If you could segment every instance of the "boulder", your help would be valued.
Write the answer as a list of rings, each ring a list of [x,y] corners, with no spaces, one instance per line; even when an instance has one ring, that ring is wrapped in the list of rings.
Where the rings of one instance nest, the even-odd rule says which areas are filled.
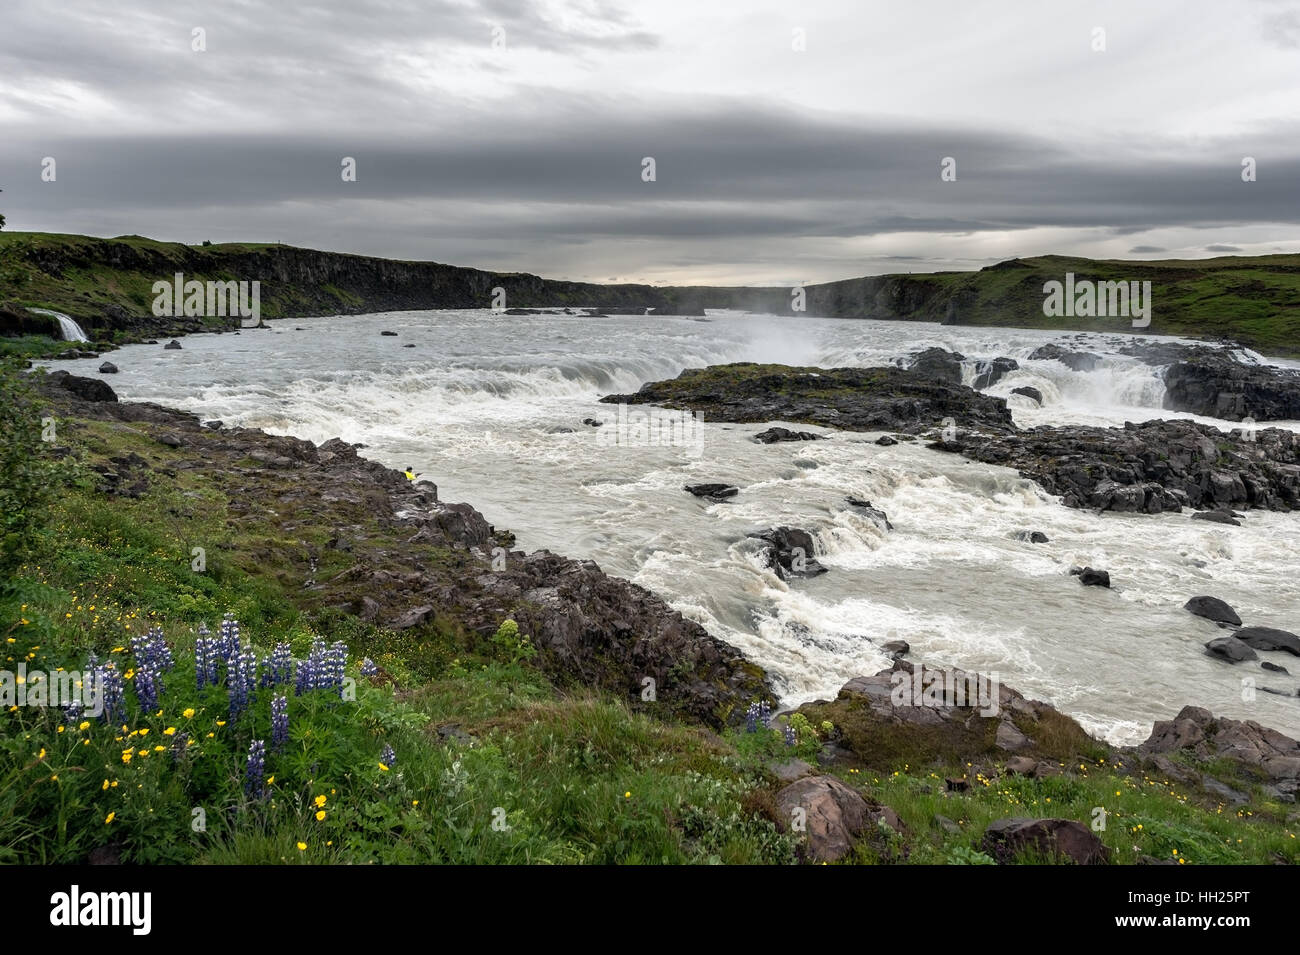
[[[71,375],[66,372],[53,372],[48,376],[49,380],[83,400],[89,402],[117,402],[118,398],[112,388],[101,380]]]
[[[795,431],[782,427],[773,427],[755,435],[754,440],[759,443],[770,444],[781,442],[822,440],[824,436],[813,433],[802,431]]]
[[[105,361],[100,365],[98,370],[100,374],[115,374],[119,372],[118,366],[111,362]]]
[[[173,339],[163,346],[163,350],[181,350],[182,346],[177,340]]]
[[[1030,399],[1041,405],[1043,401],[1043,393],[1038,389],[1027,385],[1022,387],[1018,387],[1012,390],[1012,394],[1019,395]]]
[[[1059,819],[1006,818],[994,821],[986,828],[981,849],[1000,863],[1010,862],[1018,853],[1029,851],[1044,857],[1067,859],[1078,865],[1106,864],[1109,860],[1109,850],[1087,826],[1073,820]]]
[[[1184,609],[1198,616],[1208,619],[1217,623],[1238,626],[1242,624],[1241,618],[1230,606],[1220,599],[1209,596],[1196,596],[1189,600],[1185,605]]]
[[[1038,531],[1033,531],[1023,530],[1016,533],[1016,539],[1035,544],[1040,544],[1049,543],[1049,539],[1046,534]]]
[[[1078,576],[1080,583],[1084,586],[1098,586],[1107,588],[1111,587],[1111,581],[1109,573],[1103,570],[1097,570],[1090,567],[1072,569],[1070,574]]]
[[[736,486],[720,483],[703,483],[684,486],[684,490],[695,496],[709,500],[714,503],[723,503],[726,499],[736,496],[739,490]]]
[[[806,834],[810,856],[817,862],[836,862],[848,856],[869,822],[870,808],[861,795],[839,780],[831,776],[819,775],[799,779],[777,792],[775,799],[781,817],[786,820],[798,820]]]
[[[390,330],[382,330],[380,334],[385,337],[397,337],[398,333]]]
[[[883,435],[875,441],[876,445],[884,447],[888,447],[895,446],[899,443],[898,440],[889,435]]]
[[[1205,643],[1207,654],[1230,663],[1235,663],[1258,659],[1256,652],[1240,640],[1232,636],[1222,636]]]
[[[773,568],[781,578],[814,576],[827,572],[814,558],[815,542],[811,534],[801,529],[782,526],[755,533],[749,536],[764,542],[764,553],[768,566]]]
[[[1241,526],[1241,523],[1232,512],[1224,511],[1212,510],[1195,512],[1190,516],[1194,520],[1198,520],[1233,526]]]
[[[1266,627],[1246,627],[1235,632],[1235,638],[1253,649],[1266,651],[1281,650],[1300,657],[1300,636],[1290,632]]]

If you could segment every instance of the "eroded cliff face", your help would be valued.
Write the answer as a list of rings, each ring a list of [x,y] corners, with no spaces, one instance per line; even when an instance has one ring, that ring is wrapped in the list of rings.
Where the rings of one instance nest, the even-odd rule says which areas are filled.
[[[648,308],[673,308],[674,296],[648,285],[605,285],[544,279],[528,273],[502,273],[430,262],[405,261],[310,250],[285,245],[199,247],[134,240],[72,237],[76,241],[36,242],[7,250],[6,260],[25,272],[24,280],[0,291],[0,300],[35,297],[70,315],[88,329],[173,334],[202,323],[181,318],[162,320],[153,314],[153,284],[183,273],[185,280],[259,282],[262,317],[279,318],[421,309],[539,306],[624,307],[642,312]]]

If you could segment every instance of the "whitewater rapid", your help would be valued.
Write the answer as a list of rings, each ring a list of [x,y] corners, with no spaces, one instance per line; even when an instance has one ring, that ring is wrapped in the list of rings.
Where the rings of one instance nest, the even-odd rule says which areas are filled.
[[[1165,389],[1156,370],[1117,352],[1128,336],[712,313],[707,319],[504,315],[464,309],[291,320],[239,334],[189,336],[179,352],[141,344],[116,351],[113,386],[124,400],[154,401],[221,421],[320,441],[336,436],[367,445],[363,453],[393,467],[411,466],[438,485],[443,501],[469,501],[528,550],[545,547],[641,583],[770,670],[787,705],[834,694],[847,679],[889,665],[881,643],[907,639],[914,659],[989,673],[1026,694],[1049,701],[1113,743],[1135,743],[1188,702],[1300,736],[1296,678],[1209,659],[1201,645],[1222,631],[1182,610],[1188,597],[1206,593],[1228,600],[1248,623],[1300,631],[1300,515],[1251,512],[1240,529],[1190,520],[1189,514],[1115,515],[1067,509],[1016,473],[906,443],[880,448],[872,435],[822,430],[831,440],[764,446],[751,440],[764,425],[703,424],[696,447],[612,447],[584,417],[613,423],[618,409],[596,399],[696,367],[738,360],[828,367],[887,365],[932,345],[964,353],[972,381],[979,361],[1007,355],[1023,366],[987,391],[1007,398],[1020,427],[1068,423],[1108,425],[1177,415],[1160,409]],[[785,583],[762,565],[746,533],[781,523],[814,532],[826,575]],[[1090,373],[1027,357],[1050,341],[1099,354],[1104,361]],[[681,491],[683,483],[726,481],[742,488],[732,503],[709,505]],[[1073,564],[1109,569],[1115,589],[1084,588],[1067,572]],[[887,532],[845,503],[845,496],[865,498],[887,512],[895,528]],[[1242,677],[1294,694],[1243,693]],[[1021,530],[1042,530],[1051,543],[1037,546],[1016,539]],[[1043,406],[1010,392],[1024,385],[1043,392]],[[57,367],[94,376],[96,362],[73,361]],[[1300,673],[1283,654],[1262,655]],[[1199,419],[1228,430],[1233,423]]]

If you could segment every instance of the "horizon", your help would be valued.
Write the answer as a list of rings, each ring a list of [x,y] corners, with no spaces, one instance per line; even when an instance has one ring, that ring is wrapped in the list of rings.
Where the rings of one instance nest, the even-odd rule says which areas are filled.
[[[246,241],[249,234],[304,248],[610,284],[780,287],[880,274],[975,270],[1002,261],[1046,255],[1141,261],[1300,252],[1300,116],[1300,6],[1291,0],[1159,1],[1135,10],[1116,2],[1024,8],[1014,17],[989,0],[862,12],[837,0],[800,5],[764,2],[740,12],[704,9],[680,0],[651,5],[598,0],[440,0],[421,10],[376,0],[322,2],[303,12],[256,1],[227,9],[182,1],[160,12],[137,0],[118,4],[110,21],[85,0],[50,9],[34,0],[17,0],[7,12],[0,61],[10,82],[0,93],[0,208],[12,231],[151,236],[186,243]]]
[[[1125,258],[1101,259],[1049,252],[1027,256],[1016,256],[989,264],[996,265],[1014,261],[1057,258],[1077,261],[1154,266],[1177,263],[1214,262],[1220,260],[1260,259],[1293,255],[1300,253],[1262,253],[1251,255],[1239,253],[1215,253],[1189,259],[1129,259]],[[400,258],[355,251],[318,248],[264,240],[231,240],[209,243],[209,247],[230,246],[282,246],[324,254],[347,255],[392,261],[429,264],[489,272],[498,272],[470,263]],[[591,281],[553,276],[526,268],[498,274],[525,274],[549,281],[572,281],[601,286],[643,285],[662,289],[687,288],[747,289],[761,290],[784,289],[783,285],[672,285],[661,282],[650,283],[633,281],[615,282]],[[139,240],[161,244],[173,244],[193,248],[204,248],[201,242],[190,243],[137,234],[93,235],[82,233],[62,233],[21,230],[0,230],[0,241],[7,236],[42,236],[66,238],[85,238],[100,241],[122,241]],[[978,272],[990,266],[971,266],[963,269],[911,270],[838,277],[819,283],[810,283],[809,287],[866,278],[908,275],[925,275]]]

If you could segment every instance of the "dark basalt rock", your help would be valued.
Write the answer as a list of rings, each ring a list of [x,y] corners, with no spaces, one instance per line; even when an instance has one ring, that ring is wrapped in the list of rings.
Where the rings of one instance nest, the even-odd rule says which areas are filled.
[[[1103,360],[1100,356],[1087,352],[1076,352],[1054,344],[1049,344],[1038,348],[1029,356],[1030,360],[1058,360],[1074,371],[1091,371],[1100,366]]]
[[[1220,599],[1209,596],[1197,596],[1192,598],[1186,603],[1184,608],[1193,614],[1210,620],[1217,623],[1240,627],[1242,622],[1237,613],[1226,603]]]
[[[1285,667],[1268,661],[1261,662],[1261,667],[1265,670],[1289,675],[1289,671]]]
[[[1060,495],[1067,506],[1126,512],[1158,513],[1191,507],[1290,510],[1300,506],[1300,435],[1278,429],[1259,430],[1255,442],[1186,420],[1127,423],[1122,429],[1078,426],[1038,427],[1012,435],[964,434],[957,448],[943,447],[982,462],[1016,468],[1022,475],[1038,482],[1050,493]]]
[[[895,446],[899,443],[898,440],[888,435],[884,435],[879,438],[875,442],[878,446],[887,447]]]
[[[182,346],[177,340],[173,339],[163,346],[163,350],[181,350]]]
[[[1235,421],[1251,418],[1257,421],[1300,419],[1300,372],[1268,366],[1245,365],[1235,359],[1230,352],[1206,348],[1190,349],[1192,357],[1172,363],[1163,373],[1167,389],[1164,401],[1164,408]]]
[[[755,435],[754,440],[763,444],[771,444],[781,442],[822,440],[823,436],[811,432],[795,431],[782,427],[773,427]]]
[[[935,347],[931,347],[914,355],[905,367],[922,375],[955,385],[962,385],[964,377],[964,366],[967,360],[963,354]],[[1011,358],[1000,357],[992,360],[979,361],[971,387],[978,391],[991,386],[1013,371],[1018,370],[1020,364]]]
[[[1078,577],[1080,582],[1084,586],[1098,586],[1106,588],[1111,588],[1111,578],[1107,571],[1094,569],[1090,567],[1083,568],[1072,568],[1070,573]]]
[[[1043,401],[1043,394],[1039,389],[1028,386],[1018,387],[1012,390],[1012,394],[1019,395],[1030,399],[1041,405]]]
[[[65,371],[50,372],[46,377],[46,381],[67,391],[84,401],[91,402],[117,402],[118,398],[112,388],[101,380],[78,376],[74,376]]]
[[[790,577],[811,577],[826,573],[826,569],[815,560],[815,540],[809,532],[799,529],[782,526],[749,535],[765,543],[764,552],[767,563],[783,579]]]
[[[397,337],[399,333],[389,330],[382,330],[380,333],[381,336],[388,337]]]
[[[1284,630],[1262,627],[1246,627],[1237,631],[1235,635],[1236,639],[1257,650],[1269,651],[1280,650],[1300,657],[1300,636]]]
[[[1021,531],[1016,534],[1016,538],[1023,541],[1035,544],[1042,544],[1049,543],[1049,538],[1044,533],[1037,531]]]
[[[100,365],[98,370],[100,374],[114,374],[119,373],[118,367],[113,363],[105,361]]]
[[[684,486],[684,490],[697,497],[704,498],[716,503],[723,503],[726,499],[736,496],[739,490],[736,486],[719,483],[704,483]]]
[[[932,378],[915,371],[896,368],[855,368],[821,369],[739,363],[685,371],[675,379],[648,383],[633,395],[607,395],[600,400],[606,403],[652,404],[698,411],[706,420],[740,423],[764,423],[783,420],[851,430],[919,434],[940,426],[948,418],[962,427],[1012,433],[1014,426],[1004,400]]]
[[[891,532],[894,528],[887,515],[884,511],[877,508],[869,501],[850,496],[845,499],[848,505],[860,511],[870,518],[880,527]]]
[[[1197,520],[1233,526],[1241,526],[1241,523],[1233,513],[1228,511],[1202,511],[1194,513],[1190,516],[1193,520]]]
[[[1259,659],[1257,653],[1247,644],[1233,636],[1220,636],[1204,644],[1208,655],[1233,663]]]

